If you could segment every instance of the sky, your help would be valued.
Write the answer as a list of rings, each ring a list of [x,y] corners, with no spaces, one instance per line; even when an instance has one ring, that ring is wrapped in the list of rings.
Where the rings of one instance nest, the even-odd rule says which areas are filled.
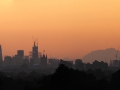
[[[48,57],[53,57],[60,58],[69,57],[70,59],[77,58],[81,58],[88,53],[94,50],[103,49],[109,48],[112,47],[117,49],[120,44],[120,10],[120,0],[0,0],[0,43],[2,46],[3,51],[3,55],[12,55],[16,54],[17,50],[22,49],[26,50],[25,51],[25,55],[29,55],[29,51],[33,50],[32,49],[33,43],[32,35],[35,39],[38,38],[39,50],[42,53],[44,49],[48,55]]]

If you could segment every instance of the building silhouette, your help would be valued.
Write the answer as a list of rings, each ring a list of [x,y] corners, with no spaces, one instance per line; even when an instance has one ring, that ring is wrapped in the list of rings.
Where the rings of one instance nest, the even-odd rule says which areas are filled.
[[[24,50],[17,50],[17,56],[23,60],[24,58]]]
[[[73,61],[67,61],[60,59],[60,64],[63,64],[68,67],[71,68],[73,67]]]
[[[17,60],[17,56],[16,55],[12,57],[12,66],[16,66]]]
[[[29,56],[24,56],[23,63],[24,65],[24,63],[28,65],[29,65]]]
[[[24,50],[17,50],[17,55],[16,56],[17,60],[16,61],[17,65],[21,65],[23,63],[24,55]]]
[[[110,66],[116,67],[120,67],[120,60],[110,60]]]
[[[1,67],[3,62],[2,51],[2,46],[0,44],[0,65]]]
[[[29,63],[31,67],[34,65],[34,61],[31,57],[30,59],[30,63]]]
[[[59,59],[52,58],[51,57],[48,61],[50,67],[56,67],[54,68],[58,67],[60,62],[59,63]]]
[[[85,65],[85,70],[87,70],[91,69],[92,70],[93,69],[92,65],[93,66],[92,64],[88,63],[86,64]]]
[[[86,70],[93,69],[91,70],[102,69],[100,70],[104,71],[108,69],[108,64],[102,61],[100,62],[96,60],[92,63],[93,64],[88,63],[84,66],[86,66]]]
[[[43,55],[40,60],[40,66],[45,67],[47,66],[47,55],[43,54]]]
[[[81,59],[76,59],[75,62],[75,68],[79,70],[84,70],[84,64]]]
[[[35,64],[39,64],[38,51],[38,46],[37,46],[35,41],[34,40],[34,44],[32,48],[32,59],[34,63]]]
[[[5,56],[4,59],[4,64],[3,62],[4,66],[12,66],[12,57],[10,56]]]

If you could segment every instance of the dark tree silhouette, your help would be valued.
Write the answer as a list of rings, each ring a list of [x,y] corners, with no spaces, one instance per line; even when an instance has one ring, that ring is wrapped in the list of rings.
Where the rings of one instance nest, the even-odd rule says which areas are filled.
[[[43,76],[38,73],[39,72],[33,71],[28,74],[24,72],[21,72],[17,74],[12,75],[14,76],[17,75],[17,78],[11,77],[11,74],[4,73],[0,73],[0,90],[50,90],[48,89],[53,90],[119,90],[120,88],[120,84],[119,86],[120,80],[120,70],[116,71],[118,72],[113,73],[112,78],[105,78],[111,76],[111,72],[109,71],[106,72],[107,74],[101,70],[99,69],[92,71],[94,70],[87,70],[86,72],[84,71],[75,70],[71,68],[69,68],[63,64],[60,64],[59,66],[53,74],[49,75],[45,75]],[[7,76],[10,75],[9,77]]]

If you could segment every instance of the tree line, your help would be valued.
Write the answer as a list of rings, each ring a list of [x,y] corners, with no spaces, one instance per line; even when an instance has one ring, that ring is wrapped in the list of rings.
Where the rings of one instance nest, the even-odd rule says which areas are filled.
[[[69,68],[63,64],[60,64],[59,66],[53,74],[49,75],[44,75],[34,71],[28,74],[25,72],[21,72],[17,74],[14,75],[14,73],[9,73],[9,75],[3,72],[0,73],[0,90],[34,90],[68,90],[104,90],[116,90],[120,89],[120,84],[119,86],[120,80],[120,70],[116,71],[118,72],[107,71],[103,71],[99,69],[94,70],[80,71],[76,69]]]

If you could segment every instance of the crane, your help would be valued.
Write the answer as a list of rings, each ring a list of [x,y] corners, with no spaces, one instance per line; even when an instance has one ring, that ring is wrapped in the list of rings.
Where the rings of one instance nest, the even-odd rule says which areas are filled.
[[[33,36],[32,36],[34,44],[35,47],[36,43],[37,40],[37,47],[38,45],[38,37],[35,41],[34,38]]]

